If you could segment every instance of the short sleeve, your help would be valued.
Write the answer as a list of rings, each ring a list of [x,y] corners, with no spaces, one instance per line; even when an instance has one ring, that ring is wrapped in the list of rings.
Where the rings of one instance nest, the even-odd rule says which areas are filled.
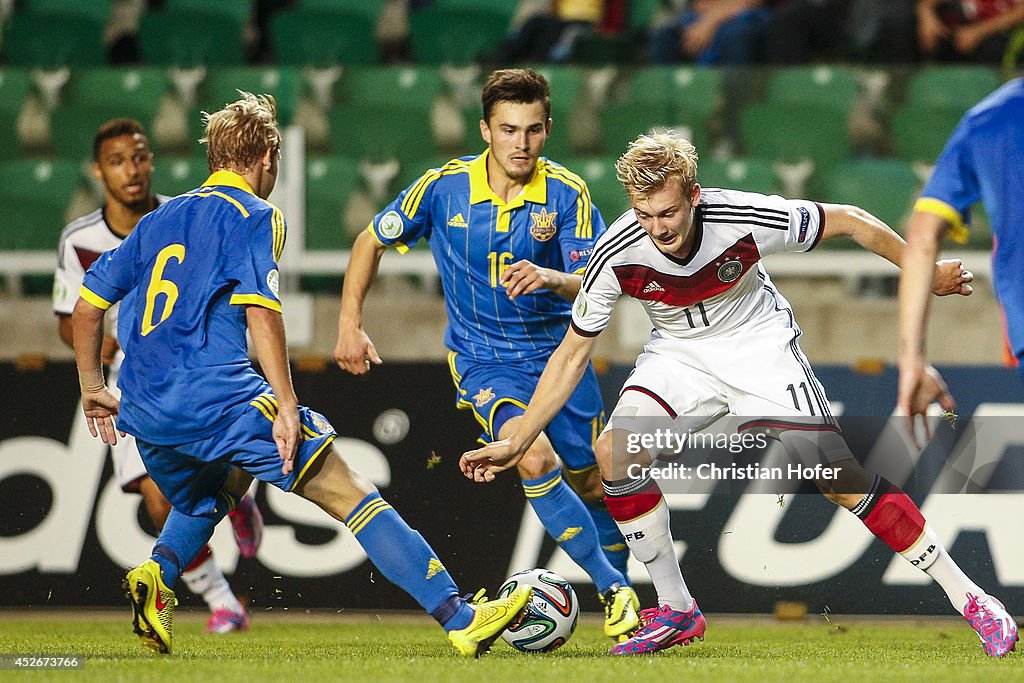
[[[606,265],[597,271],[589,271],[585,274],[583,285],[573,304],[571,326],[576,333],[582,336],[592,337],[597,335],[605,329],[610,321],[615,304],[622,293],[621,287],[611,267]]]
[[[107,251],[92,264],[84,276],[78,295],[99,308],[106,310],[126,296],[137,285],[139,274],[142,270],[139,258],[141,239],[140,234],[143,221],[139,225],[118,248]]]
[[[429,236],[429,209],[430,201],[436,181],[441,177],[443,169],[430,169],[415,182],[400,193],[398,197],[373,218],[367,229],[385,246],[393,247],[401,253],[405,253],[418,241]]]
[[[581,181],[582,185],[572,205],[566,207],[565,213],[569,216],[569,220],[559,226],[558,236],[565,272],[580,274],[585,270],[597,242],[606,229],[604,221],[598,209],[592,202],[588,187]]]
[[[795,200],[785,199],[779,196],[764,196],[745,217],[753,227],[753,232],[760,254],[764,256],[772,253],[787,252],[804,252],[812,250],[819,242],[823,232],[825,217],[823,207],[818,203],[807,200]]]
[[[59,247],[57,267],[54,274],[54,281],[52,295],[52,306],[55,313],[63,315],[71,315],[78,298],[85,274],[85,270],[75,251],[73,243],[68,239],[62,239]]]
[[[239,224],[242,231],[252,231],[247,235],[231,239],[228,245],[229,261],[228,278],[236,283],[229,302],[234,305],[255,305],[280,312],[279,283],[280,276],[277,263],[283,251],[286,237],[286,225],[282,212],[273,206],[270,212],[261,212],[255,221],[251,218]]]
[[[947,142],[937,161],[935,168],[915,205],[915,209],[939,215],[953,225],[951,236],[954,240],[962,242],[966,240],[970,218],[970,207],[981,199],[980,185],[972,152],[969,119],[965,119],[960,122]]]

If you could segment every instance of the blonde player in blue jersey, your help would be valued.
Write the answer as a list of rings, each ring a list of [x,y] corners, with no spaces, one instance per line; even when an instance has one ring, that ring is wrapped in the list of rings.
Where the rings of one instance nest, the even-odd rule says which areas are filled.
[[[266,200],[276,184],[281,144],[273,97],[242,93],[242,99],[205,118],[208,161],[212,174],[202,187],[168,201],[144,217],[119,248],[103,255],[87,272],[71,319],[84,410],[91,433],[114,445],[119,432],[133,434],[150,475],[173,506],[149,560],[129,572],[124,582],[136,633],[153,652],[169,653],[172,648],[175,581],[211,536],[215,524],[234,508],[254,477],[312,501],[348,527],[382,574],[412,595],[447,631],[450,643],[464,656],[478,656],[515,619],[531,596],[529,587],[480,609],[460,595],[452,578],[423,538],[407,525],[367,479],[350,469],[332,446],[337,433],[323,416],[298,404],[291,379],[278,288],[278,263],[287,233],[282,213]],[[120,300],[119,336],[125,355],[119,379],[120,402],[105,386],[100,357],[104,313]],[[265,379],[256,373],[247,353],[246,333],[251,334]]]
[[[455,159],[425,173],[378,214],[354,244],[344,283],[335,360],[346,371],[360,375],[382,361],[363,326],[362,305],[386,247],[404,252],[420,239],[428,242],[441,277],[448,319],[445,338],[458,408],[470,410],[483,428],[482,442],[503,438],[515,431],[546,362],[567,330],[584,268],[605,225],[582,178],[541,155],[551,129],[549,85],[541,75],[527,68],[494,71],[483,86],[480,132],[488,147],[482,154]],[[578,389],[518,465],[525,495],[548,533],[593,579],[605,609],[605,633],[616,640],[636,630],[638,601],[625,576],[628,548],[605,506],[592,444],[603,427],[602,401],[593,368],[589,366]]]

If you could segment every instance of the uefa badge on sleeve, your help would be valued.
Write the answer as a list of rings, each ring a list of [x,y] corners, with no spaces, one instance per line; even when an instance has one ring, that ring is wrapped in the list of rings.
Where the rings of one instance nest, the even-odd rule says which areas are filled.
[[[586,296],[584,292],[580,291],[577,296],[575,301],[574,308],[575,314],[580,318],[586,317],[588,306]]]
[[[404,229],[404,223],[397,211],[392,210],[384,214],[380,219],[378,223],[378,229],[381,236],[387,239],[394,239],[400,236]]]
[[[272,269],[267,273],[266,281],[269,289],[275,296],[279,296],[279,271],[276,269]]]

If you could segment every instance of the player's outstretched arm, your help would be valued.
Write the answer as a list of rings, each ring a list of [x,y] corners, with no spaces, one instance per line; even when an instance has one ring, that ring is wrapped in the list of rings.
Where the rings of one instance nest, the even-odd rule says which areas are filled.
[[[569,301],[574,301],[582,285],[582,276],[539,266],[528,260],[523,259],[507,267],[502,273],[501,280],[510,299],[542,289],[548,290]]]
[[[517,431],[509,438],[493,442],[485,447],[464,453],[459,462],[464,476],[480,483],[493,481],[497,473],[515,466],[522,458],[541,432],[566,403],[582,377],[590,360],[596,337],[583,337],[570,328],[559,346],[548,361]]]
[[[917,424],[922,423],[926,443],[931,438],[929,426],[925,417],[928,406],[937,400],[945,410],[955,410],[955,403],[939,373],[927,363],[925,355],[925,336],[930,305],[929,289],[932,285],[934,264],[939,251],[942,237],[950,225],[937,215],[915,210],[908,225],[908,239],[899,286],[899,344],[898,351],[899,381],[897,403],[897,412],[905,417],[909,435],[919,448],[922,444],[918,437]]]
[[[849,237],[866,249],[902,268],[906,242],[886,224],[870,213],[858,207],[848,205],[824,204],[825,220],[822,236],[823,240],[839,237]],[[932,273],[931,292],[941,296],[956,294],[967,296],[973,292],[973,274],[964,268],[959,258],[931,262]]]
[[[113,445],[117,443],[117,431],[114,421],[118,413],[119,401],[107,389],[102,371],[101,352],[103,336],[103,321],[106,311],[81,298],[76,303],[71,319],[71,327],[79,378],[83,411],[85,415],[90,433],[94,437],[99,436],[103,442]]]
[[[278,403],[278,411],[273,426],[273,435],[283,462],[282,471],[286,475],[292,470],[299,441],[298,403],[291,377],[282,313],[255,305],[248,305],[246,309],[247,323],[263,373],[271,387]]]
[[[367,373],[372,365],[379,365],[383,362],[362,325],[363,306],[367,293],[375,278],[379,264],[385,248],[369,231],[363,231],[354,242],[344,280],[341,308],[338,323],[338,338],[333,358],[342,369],[357,375]]]

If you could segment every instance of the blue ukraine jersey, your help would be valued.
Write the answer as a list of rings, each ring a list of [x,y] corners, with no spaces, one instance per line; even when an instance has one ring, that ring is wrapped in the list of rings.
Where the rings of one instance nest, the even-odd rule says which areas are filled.
[[[571,318],[571,303],[544,289],[510,301],[500,280],[503,269],[522,258],[544,267],[575,274],[584,270],[596,240],[606,228],[583,180],[560,165],[541,157],[533,177],[518,196],[506,204],[490,188],[487,177],[487,151],[478,156],[455,159],[438,169],[429,170],[375,217],[368,229],[384,244],[404,252],[420,239],[427,239],[443,283],[448,321],[445,342],[449,349],[480,361],[545,359],[562,340]]]
[[[86,274],[80,296],[104,309],[121,300],[118,334],[126,355],[118,382],[122,394],[118,427],[154,445],[175,445],[207,438],[233,420],[240,405],[247,405],[267,388],[264,380],[254,371],[247,352],[245,306],[252,304],[279,311],[277,260],[283,250],[286,229],[281,211],[255,195],[240,175],[226,171],[216,171],[201,188],[172,199],[144,217],[120,247],[103,255]]]
[[[970,206],[981,200],[990,218],[994,236],[993,275],[995,290],[1005,311],[1010,341],[1014,352],[1019,358],[1024,352],[1024,156],[1024,79],[1016,79],[1005,84],[969,111],[955,129],[939,158],[934,172],[914,208],[936,214],[953,224],[953,238],[962,240],[966,237]]]

